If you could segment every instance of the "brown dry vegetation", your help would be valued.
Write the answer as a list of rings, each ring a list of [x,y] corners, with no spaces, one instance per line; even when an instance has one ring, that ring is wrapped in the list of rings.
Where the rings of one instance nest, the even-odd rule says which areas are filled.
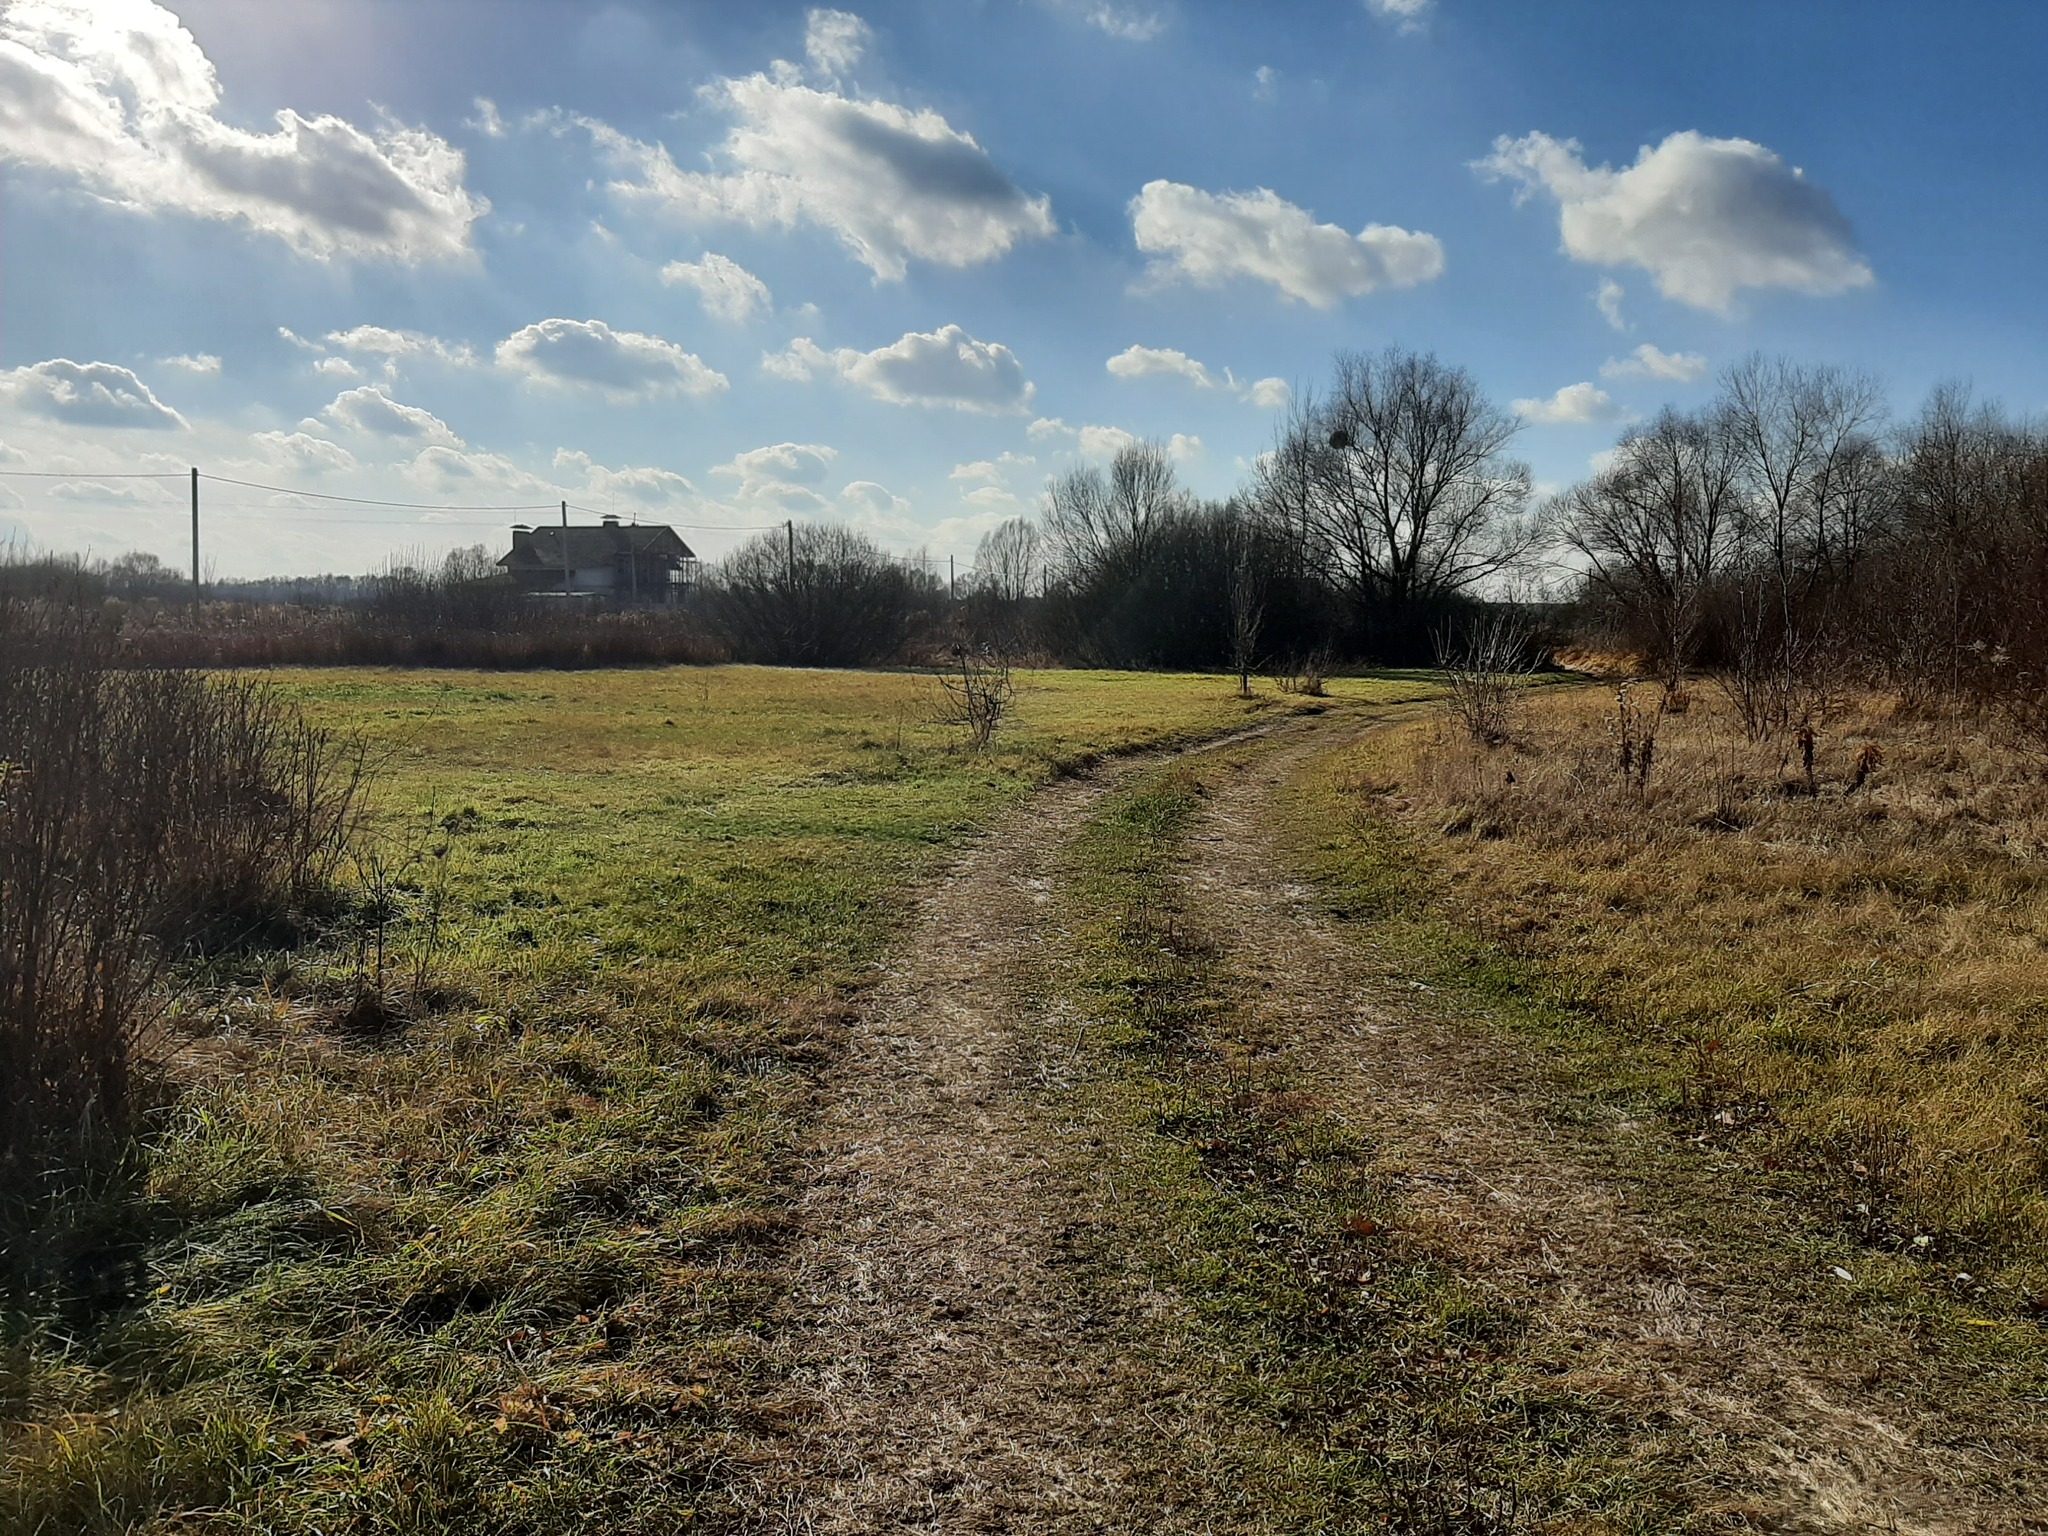
[[[1912,719],[1875,697],[1843,709],[1817,733],[1810,779],[1796,738],[1750,744],[1726,702],[1696,687],[1683,714],[1660,713],[1655,688],[1631,692],[1656,740],[1646,781],[1639,746],[1628,774],[1619,761],[1620,698],[1614,687],[1561,689],[1532,700],[1515,746],[1488,751],[1437,719],[1368,743],[1345,765],[1349,791],[1394,827],[1459,925],[1507,956],[1513,982],[1594,1031],[1601,1073],[1655,1086],[1690,1134],[1732,1147],[1826,1203],[1857,1243],[1918,1260],[1929,1283],[1974,1306],[2023,1314],[2048,1306],[2048,801],[2048,766],[1965,723]]]

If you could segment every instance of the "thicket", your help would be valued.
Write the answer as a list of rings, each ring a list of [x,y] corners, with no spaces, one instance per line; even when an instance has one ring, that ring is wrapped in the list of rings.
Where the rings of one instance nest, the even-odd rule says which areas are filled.
[[[118,1219],[142,1102],[138,1069],[146,1057],[167,967],[181,957],[258,940],[275,942],[323,904],[353,832],[368,768],[361,750],[306,724],[286,701],[260,682],[128,663],[104,613],[70,604],[0,600],[0,1256],[0,1301],[45,1292],[86,1304],[117,1293],[128,1277],[107,1223]]]
[[[1676,695],[1694,672],[1712,674],[1753,740],[1808,728],[1838,708],[1845,689],[1876,688],[1898,696],[1910,710],[1959,712],[2000,726],[2038,749],[2048,748],[2048,430],[1944,386],[1906,423],[1890,424],[1876,381],[1830,367],[1801,367],[1753,356],[1725,375],[1718,398],[1697,413],[1668,412],[1622,438],[1608,467],[1546,508],[1549,537],[1582,573],[1578,624],[1585,639],[1633,654]]]

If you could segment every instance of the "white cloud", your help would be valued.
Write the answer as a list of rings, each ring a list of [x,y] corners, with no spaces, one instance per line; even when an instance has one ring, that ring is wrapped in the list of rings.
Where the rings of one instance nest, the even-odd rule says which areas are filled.
[[[1602,365],[1601,373],[1604,378],[1649,378],[1684,383],[1696,382],[1705,377],[1710,367],[1704,355],[1688,353],[1666,353],[1652,344],[1640,344],[1626,359],[1610,359]]]
[[[1106,368],[1115,378],[1128,379],[1165,375],[1185,378],[1199,388],[1213,388],[1217,382],[1206,366],[1177,349],[1158,349],[1135,344],[1107,360]]]
[[[1851,226],[1825,191],[1764,146],[1744,139],[1716,139],[1685,130],[1640,150],[1634,164],[1621,170],[1586,165],[1578,143],[1535,132],[1518,139],[1498,138],[1491,156],[1474,164],[1486,176],[1519,181],[1522,197],[1541,190],[1558,201],[1563,249],[1575,260],[1600,265],[1637,267],[1650,273],[1665,298],[1726,315],[1740,290],[1778,288],[1824,296],[1871,284],[1874,274],[1856,250]]]
[[[543,502],[553,498],[556,489],[499,454],[436,443],[422,449],[403,471],[404,476],[427,493],[474,502],[487,497],[493,500]]]
[[[1095,424],[1073,426],[1059,418],[1039,418],[1031,423],[1027,435],[1035,442],[1065,446],[1085,458],[1108,459],[1121,449],[1142,441],[1137,435],[1119,427]],[[1199,436],[1176,433],[1164,444],[1170,456],[1176,459],[1189,459],[1199,456],[1205,449]]]
[[[1444,270],[1443,248],[1435,236],[1372,223],[1355,237],[1333,224],[1317,224],[1309,213],[1264,188],[1248,193],[1212,194],[1184,184],[1155,179],[1129,205],[1137,247],[1153,258],[1149,270],[1157,281],[1182,279],[1207,288],[1241,276],[1261,280],[1277,288],[1286,297],[1323,309],[1382,288],[1407,287],[1432,280]]]
[[[80,363],[62,357],[0,372],[0,402],[32,414],[83,426],[183,430],[188,424],[180,414],[160,401],[134,371],[106,362]]]
[[[672,261],[661,269],[660,278],[665,285],[693,287],[707,313],[729,322],[744,323],[757,312],[765,312],[772,306],[772,295],[766,282],[722,254],[708,253],[699,262]]]
[[[1269,65],[1261,65],[1254,72],[1253,96],[1260,101],[1270,101],[1276,98],[1280,71]]]
[[[1625,332],[1631,328],[1621,308],[1625,295],[1624,287],[1612,278],[1603,278],[1595,293],[1596,306],[1603,317],[1614,330]]]
[[[1292,403],[1293,391],[1287,381],[1276,376],[1271,376],[1254,381],[1244,389],[1244,397],[1252,406],[1268,409],[1284,409]]]
[[[1087,6],[1085,15],[1088,23],[1109,35],[1126,41],[1149,42],[1159,36],[1165,28],[1165,17],[1159,12],[1108,3],[1096,3]]]
[[[464,188],[465,157],[433,133],[384,120],[368,132],[332,114],[306,118],[289,109],[276,113],[277,131],[264,135],[233,126],[218,117],[221,93],[212,64],[172,11],[146,0],[19,0],[0,12],[0,157],[69,177],[118,207],[240,222],[314,257],[361,256],[412,262],[466,256],[472,226],[490,205]]]
[[[46,494],[52,498],[98,506],[136,507],[155,503],[161,499],[144,495],[133,483],[108,484],[100,481],[82,480],[58,482],[50,486]]]
[[[873,39],[872,29],[859,15],[837,10],[814,8],[807,15],[805,52],[813,68],[826,75],[836,77],[848,73],[865,54]]]
[[[347,449],[328,439],[303,432],[286,433],[277,431],[257,433],[251,440],[259,454],[255,462],[264,466],[315,474],[331,471],[348,471],[358,468],[358,461]]]
[[[807,337],[798,337],[782,353],[765,355],[762,367],[772,375],[803,382],[821,373],[839,378],[881,400],[896,404],[940,407],[991,414],[1025,411],[1035,392],[1015,355],[1005,345],[979,341],[955,324],[931,333],[908,332],[894,344],[868,352],[844,347],[828,353]]]
[[[551,464],[559,472],[567,472],[580,477],[587,492],[593,496],[623,499],[650,506],[672,505],[694,495],[696,488],[685,476],[662,468],[649,466],[632,466],[616,469],[594,462],[588,454],[579,450],[557,449]]]
[[[728,169],[684,172],[661,146],[639,142],[588,118],[582,123],[625,175],[611,190],[625,198],[650,202],[686,220],[724,220],[759,229],[812,224],[830,231],[881,280],[901,280],[911,259],[960,268],[999,258],[1021,240],[1050,236],[1055,230],[1048,198],[1028,196],[1002,173],[972,136],[954,128],[936,111],[849,97],[765,74],[718,81],[702,94],[735,121],[718,153]]]
[[[829,510],[831,503],[815,488],[825,482],[838,451],[827,445],[784,442],[743,452],[712,469],[711,474],[735,478],[739,482],[733,497],[743,511],[776,517],[815,516]]]
[[[222,368],[222,358],[211,354],[183,354],[162,358],[157,361],[160,366],[200,375],[218,375]]]
[[[877,482],[869,481],[853,481],[841,488],[839,502],[857,521],[899,528],[907,519],[912,510],[911,503]]]
[[[403,357],[429,357],[452,366],[475,366],[478,360],[472,348],[465,344],[455,344],[419,332],[371,325],[360,325],[347,330],[326,333],[325,343],[343,351],[395,359]]]
[[[1585,424],[1613,420],[1618,413],[1610,396],[1589,382],[1581,382],[1562,387],[1552,396],[1545,399],[1518,399],[1513,402],[1513,409],[1522,419],[1545,424]]]
[[[464,121],[465,126],[485,137],[496,139],[506,137],[507,127],[494,101],[487,97],[479,96],[473,99],[474,116]]]
[[[981,482],[990,487],[998,487],[1008,484],[1011,472],[1036,467],[1036,457],[1006,451],[993,460],[981,460],[956,465],[949,473],[949,479],[964,483]]]
[[[526,326],[497,345],[497,366],[542,384],[593,389],[621,403],[676,392],[701,397],[727,389],[729,381],[692,354],[659,337],[632,331],[616,331],[603,321],[551,318]]]
[[[317,359],[313,364],[314,371],[324,375],[352,379],[361,377],[361,370],[345,358],[328,356]]]
[[[371,436],[414,441],[454,448],[463,447],[462,439],[438,417],[426,409],[394,401],[377,385],[367,385],[343,392],[320,413],[336,425]]]
[[[1400,31],[1409,32],[1420,30],[1435,0],[1366,0],[1367,9],[1375,16],[1395,23]]]

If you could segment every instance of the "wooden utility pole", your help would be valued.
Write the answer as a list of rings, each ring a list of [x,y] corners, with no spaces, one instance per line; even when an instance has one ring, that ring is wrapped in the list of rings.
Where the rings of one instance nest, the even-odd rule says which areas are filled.
[[[955,557],[949,554],[949,581],[948,585],[949,601],[957,601],[956,586]]]
[[[563,576],[563,593],[565,598],[570,594],[572,586],[572,576],[568,534],[569,526],[566,499],[560,503]]]
[[[789,519],[785,523],[787,546],[787,580],[792,590],[795,585],[795,565],[793,519]]]
[[[191,542],[192,546],[192,579],[195,603],[200,600],[202,593],[201,558],[200,549],[200,508],[199,469],[195,466],[190,469]]]

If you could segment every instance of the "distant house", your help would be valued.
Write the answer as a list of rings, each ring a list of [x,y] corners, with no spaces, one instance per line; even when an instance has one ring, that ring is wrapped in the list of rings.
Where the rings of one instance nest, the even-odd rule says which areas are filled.
[[[541,594],[604,599],[626,605],[675,605],[696,580],[698,558],[670,526],[660,525],[623,525],[617,517],[605,517],[599,526],[515,526],[511,551],[497,561],[520,590]]]

